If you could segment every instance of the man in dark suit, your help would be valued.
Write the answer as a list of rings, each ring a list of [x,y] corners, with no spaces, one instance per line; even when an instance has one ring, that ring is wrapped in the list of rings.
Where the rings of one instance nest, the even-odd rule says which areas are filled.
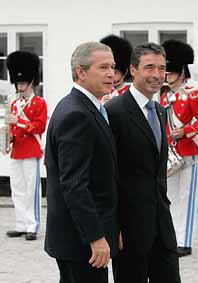
[[[165,110],[156,102],[152,100],[154,94],[159,90],[163,83],[165,77],[166,59],[164,49],[153,43],[149,43],[136,47],[132,55],[130,71],[134,79],[129,90],[119,97],[114,98],[106,104],[109,120],[116,139],[119,173],[120,173],[119,194],[119,215],[121,228],[120,245],[121,249],[113,264],[115,283],[147,283],[149,278],[149,283],[179,283],[180,281],[175,233],[169,208],[170,202],[167,196],[167,183],[166,179],[167,161],[167,141],[165,128],[166,122],[166,115]]]
[[[45,159],[47,171],[47,220],[45,248],[48,254],[56,259],[60,272],[60,283],[108,283],[108,272],[107,267],[110,257],[114,257],[118,251],[117,202],[117,168],[115,147],[112,133],[107,120],[105,108],[100,103],[98,99],[102,95],[110,93],[113,84],[115,63],[111,49],[104,44],[91,42],[79,45],[72,55],[71,64],[74,86],[69,94],[60,101],[52,115],[48,129],[46,147],[46,155]]]

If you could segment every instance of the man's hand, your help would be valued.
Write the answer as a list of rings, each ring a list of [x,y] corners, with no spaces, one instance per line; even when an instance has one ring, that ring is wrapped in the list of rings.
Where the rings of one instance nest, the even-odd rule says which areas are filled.
[[[123,250],[123,243],[122,234],[120,230],[119,237],[119,250]]]
[[[89,261],[89,262],[92,266],[93,267],[99,268],[104,267],[104,268],[107,267],[108,264],[110,259],[110,248],[108,243],[104,237],[100,239],[95,241],[90,244],[91,245],[92,255]]]
[[[185,133],[184,134],[184,129],[182,128],[175,128],[172,132],[173,135],[178,139],[182,138],[183,137]]]
[[[11,113],[9,113],[5,115],[5,123],[8,124],[16,124],[18,121],[17,117]]]

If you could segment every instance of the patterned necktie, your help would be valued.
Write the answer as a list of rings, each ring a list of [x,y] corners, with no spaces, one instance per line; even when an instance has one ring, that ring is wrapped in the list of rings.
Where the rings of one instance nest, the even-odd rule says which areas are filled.
[[[149,101],[146,105],[146,107],[148,111],[147,118],[151,128],[152,128],[153,133],[155,137],[159,152],[160,152],[161,148],[161,140],[162,138],[161,133],[161,129],[159,120],[157,114],[155,106],[155,102],[151,100],[149,100]]]
[[[105,108],[101,103],[100,106],[100,111],[103,116],[108,124],[109,124],[108,116],[107,112]]]

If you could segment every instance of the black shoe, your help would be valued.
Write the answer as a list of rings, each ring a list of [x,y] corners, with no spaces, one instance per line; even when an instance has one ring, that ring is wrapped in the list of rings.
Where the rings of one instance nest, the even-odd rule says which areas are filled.
[[[27,231],[26,237],[25,235],[26,240],[36,240],[37,238],[37,234],[36,233],[28,232]]]
[[[177,247],[178,258],[179,257],[183,257],[189,255],[193,254],[192,253],[192,248],[190,247]]]
[[[13,230],[9,231],[7,231],[6,235],[9,237],[21,237],[22,235],[26,235],[26,232],[17,231]]]

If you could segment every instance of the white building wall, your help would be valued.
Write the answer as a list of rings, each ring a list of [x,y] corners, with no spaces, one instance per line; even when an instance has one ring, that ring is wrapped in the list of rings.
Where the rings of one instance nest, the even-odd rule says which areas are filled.
[[[144,23],[147,27],[151,23],[179,23],[192,23],[192,37],[187,41],[194,47],[196,58],[198,51],[198,27],[197,18],[198,2],[195,0],[185,1],[177,0],[173,1],[169,0],[165,1],[164,0],[144,1],[124,0],[120,1],[116,0],[99,0],[101,1],[86,0],[82,1],[78,0],[59,0],[55,1],[49,0],[38,0],[30,1],[26,0],[4,1],[0,0],[1,5],[0,16],[0,25],[17,24],[28,25],[47,25],[47,31],[46,45],[47,55],[47,73],[45,78],[47,83],[46,99],[48,100],[50,114],[53,109],[54,105],[70,88],[72,83],[70,69],[70,57],[75,47],[82,42],[92,40],[98,40],[109,33],[116,32],[115,24]]]
[[[36,25],[45,26],[46,30],[44,43],[45,55],[44,75],[45,85],[45,98],[48,104],[49,114],[51,114],[57,102],[71,89],[72,83],[70,68],[70,61],[71,55],[75,47],[79,44],[86,41],[98,41],[104,36],[113,32],[118,33],[118,26],[127,25],[132,23],[138,25],[144,23],[146,27],[157,23],[165,25],[170,23],[178,25],[178,23],[183,24],[189,23],[190,27],[190,37],[186,40],[194,47],[196,60],[198,57],[198,22],[197,18],[198,4],[197,0],[181,1],[183,0],[155,0],[151,1],[119,0],[102,0],[98,1],[92,0],[36,0],[32,1],[26,0],[8,0],[6,1],[0,0],[0,28],[10,25],[18,25],[31,26]],[[0,164],[0,175],[9,175],[8,157],[0,157],[2,166]],[[42,165],[42,175],[45,175],[45,171]]]

